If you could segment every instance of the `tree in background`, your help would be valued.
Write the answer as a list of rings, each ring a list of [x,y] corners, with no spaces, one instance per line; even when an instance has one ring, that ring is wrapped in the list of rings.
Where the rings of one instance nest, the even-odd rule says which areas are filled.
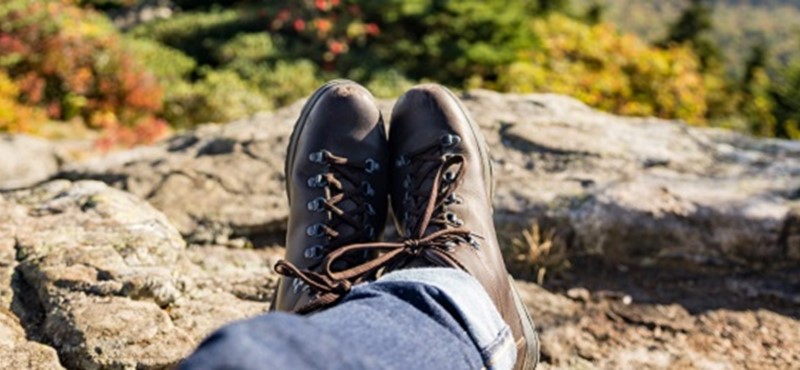
[[[555,12],[565,13],[569,10],[571,1],[569,0],[536,0],[531,2],[535,8],[533,9],[539,14],[547,14]]]
[[[607,6],[599,2],[594,2],[588,6],[583,17],[589,25],[595,25],[603,21],[604,15],[607,9]]]
[[[752,47],[750,55],[746,62],[744,74],[742,78],[740,88],[741,112],[749,125],[748,130],[757,135],[769,137],[776,136],[776,120],[773,114],[774,102],[770,92],[773,83],[766,71],[768,56],[768,50],[762,43]]]
[[[665,39],[660,43],[663,45],[674,44],[682,44],[686,43],[690,44],[699,56],[704,69],[713,68],[715,64],[720,63],[720,51],[708,37],[713,28],[712,11],[714,10],[704,2],[707,0],[690,0],[690,4],[676,21],[669,28],[668,34]]]
[[[795,139],[800,139],[800,59],[795,59],[794,62],[782,70],[776,82],[772,84],[771,95],[774,102],[773,112],[777,125],[775,134],[779,137]]]
[[[713,125],[730,125],[730,118],[737,114],[737,87],[735,82],[729,81],[726,75],[724,62],[719,49],[711,39],[710,34],[714,27],[712,17],[713,8],[705,2],[708,0],[690,0],[689,5],[670,27],[667,36],[658,44],[665,49],[671,45],[689,45],[699,58],[706,93],[706,104],[708,108],[706,112],[706,117]]]

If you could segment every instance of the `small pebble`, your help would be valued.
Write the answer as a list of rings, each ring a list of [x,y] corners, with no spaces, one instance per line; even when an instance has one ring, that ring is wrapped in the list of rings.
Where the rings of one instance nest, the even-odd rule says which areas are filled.
[[[591,293],[587,289],[583,288],[571,288],[565,293],[569,298],[580,301],[587,302],[591,300]]]

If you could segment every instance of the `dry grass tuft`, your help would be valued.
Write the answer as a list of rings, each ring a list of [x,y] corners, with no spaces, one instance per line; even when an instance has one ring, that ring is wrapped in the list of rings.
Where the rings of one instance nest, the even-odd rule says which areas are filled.
[[[538,221],[534,222],[531,227],[523,231],[521,237],[513,239],[511,244],[512,248],[512,261],[516,271],[527,271],[534,272],[536,281],[539,285],[543,283],[548,272],[558,271],[571,267],[568,258],[566,244],[562,239],[557,237],[556,230],[552,229],[543,230]]]

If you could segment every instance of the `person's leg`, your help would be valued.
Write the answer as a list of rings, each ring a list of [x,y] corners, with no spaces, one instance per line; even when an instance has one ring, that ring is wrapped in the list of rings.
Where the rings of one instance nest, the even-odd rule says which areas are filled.
[[[182,369],[376,369],[452,369],[509,368],[514,364],[516,352],[510,331],[481,285],[472,277],[459,270],[444,268],[422,268],[394,272],[375,282],[354,287],[341,303],[327,310],[306,317],[281,313],[272,313],[229,325],[214,333],[182,365]]]

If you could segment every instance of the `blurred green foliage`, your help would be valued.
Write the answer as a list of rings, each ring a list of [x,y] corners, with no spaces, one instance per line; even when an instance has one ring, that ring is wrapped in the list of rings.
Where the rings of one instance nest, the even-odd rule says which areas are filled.
[[[478,77],[492,80],[496,78],[497,68],[513,62],[521,52],[536,47],[536,38],[528,26],[530,17],[534,14],[526,1],[514,0],[481,1],[471,0],[372,0],[360,2],[364,19],[374,22],[380,27],[381,35],[373,41],[353,48],[352,58],[342,61],[344,69],[362,68],[381,69],[388,65],[412,79],[429,78],[445,84],[458,85],[471,78]],[[365,66],[358,61],[366,59],[375,61],[370,65]]]
[[[789,66],[785,42],[765,43],[762,49],[734,44],[750,38],[739,35],[721,43],[719,17],[727,8],[761,5],[744,1],[666,0],[662,3],[600,0],[315,0],[288,1],[234,0],[9,0],[0,5],[0,130],[36,131],[37,122],[69,120],[78,117],[91,126],[107,130],[165,120],[178,129],[205,122],[224,122],[291,103],[309,94],[327,79],[342,77],[358,80],[380,97],[396,96],[417,82],[435,81],[459,88],[485,87],[502,91],[563,93],[577,98],[591,105],[614,113],[684,119],[691,124],[722,126],[765,136],[799,137],[800,66]],[[122,31],[113,28],[107,17],[135,11],[141,6],[170,6],[172,17],[147,21]],[[130,137],[155,138],[157,132],[145,125],[116,136],[114,143],[141,142]],[[30,33],[45,35],[34,48],[16,42]],[[795,0],[773,1],[772,7],[800,12]],[[636,30],[644,24],[657,31],[642,38],[620,30]],[[55,8],[66,16],[54,16],[52,20],[32,10]],[[95,90],[73,82],[88,72]],[[643,19],[635,12],[641,8],[651,12]],[[41,91],[46,98],[32,99],[32,91]],[[40,76],[44,82],[31,83],[30,75]],[[740,57],[730,59],[732,44]],[[131,86],[117,92],[108,86]],[[630,7],[627,14],[619,8],[623,2]],[[55,78],[50,73],[54,68],[60,71]]]
[[[772,91],[772,95],[775,105],[774,111],[775,119],[782,124],[777,127],[775,132],[776,136],[800,139],[800,62],[795,62],[793,65],[783,71],[779,77],[780,81]]]

